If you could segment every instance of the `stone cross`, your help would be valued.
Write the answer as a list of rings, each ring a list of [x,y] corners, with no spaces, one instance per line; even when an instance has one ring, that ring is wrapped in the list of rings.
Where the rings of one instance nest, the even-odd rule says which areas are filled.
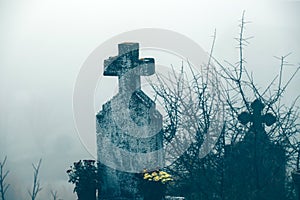
[[[104,61],[104,76],[117,76],[119,83],[119,91],[113,98],[102,105],[102,109],[96,114],[97,148],[98,160],[100,164],[99,177],[101,183],[100,196],[100,200],[140,200],[141,195],[138,190],[139,186],[139,181],[136,174],[141,172],[144,168],[151,169],[164,166],[162,123],[162,116],[156,108],[154,102],[141,90],[141,76],[148,76],[155,73],[154,58],[139,58],[139,43],[122,43],[118,45],[118,56],[110,57]]]
[[[270,126],[275,123],[276,119],[276,118],[273,114],[269,113],[265,114],[262,114],[263,109],[265,105],[258,99],[255,100],[255,101],[251,103],[252,113],[244,112],[243,112],[238,116],[238,120],[244,125],[245,125],[250,122],[254,123],[253,124],[253,128],[255,133],[257,133],[261,131],[264,131],[264,127],[263,124],[265,124],[268,126]]]
[[[118,45],[118,56],[112,57],[104,61],[104,76],[118,76],[119,82],[119,93],[123,94],[133,92],[141,89],[141,76],[147,76],[155,74],[154,58],[145,58],[139,59],[139,43],[122,43]]]
[[[249,129],[241,141],[231,145],[227,146],[225,159],[226,167],[224,180],[225,185],[229,185],[226,199],[243,199],[246,197],[250,197],[250,199],[263,199],[263,197],[267,197],[267,199],[284,199],[285,191],[286,160],[285,151],[280,144],[275,144],[270,139],[266,133],[264,126],[270,126],[275,123],[276,117],[271,113],[264,113],[263,111],[265,106],[260,99],[257,99],[251,103],[251,109],[247,112],[243,112],[238,115],[238,120],[244,125],[251,123],[250,131]],[[245,187],[240,183],[246,183],[247,187]],[[237,195],[236,191],[240,191]]]

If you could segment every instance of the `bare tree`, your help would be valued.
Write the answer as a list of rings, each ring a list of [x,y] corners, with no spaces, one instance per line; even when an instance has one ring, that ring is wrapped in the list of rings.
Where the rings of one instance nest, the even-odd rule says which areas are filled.
[[[28,190],[28,192],[30,196],[31,200],[36,200],[36,198],[39,192],[42,190],[39,179],[39,172],[42,160],[43,159],[40,159],[37,165],[32,164],[32,166],[34,170],[33,177],[33,184],[32,191]]]
[[[57,191],[55,191],[51,190],[51,195],[53,199],[54,200],[58,200],[58,198]]]
[[[6,180],[8,173],[9,175],[9,171],[7,169],[5,172],[4,168],[6,163],[7,157],[6,155],[4,159],[1,163],[0,161],[0,189],[1,199],[4,200],[5,200],[5,195],[10,185],[5,182],[5,178]]]
[[[299,65],[285,83],[283,79],[284,67],[289,64],[286,61],[288,55],[280,57],[280,67],[278,75],[274,78],[266,89],[262,91],[256,84],[252,75],[246,69],[246,63],[243,51],[245,46],[248,44],[251,37],[245,37],[245,26],[248,22],[245,21],[244,12],[243,13],[240,25],[240,31],[237,39],[240,58],[236,64],[232,64],[226,60],[224,65],[212,56],[216,35],[214,34],[210,57],[207,65],[203,67],[200,73],[189,66],[190,73],[192,74],[192,80],[187,80],[187,73],[182,66],[179,72],[172,71],[168,76],[163,76],[157,75],[157,82],[151,83],[156,95],[155,99],[163,105],[165,112],[163,129],[166,143],[170,143],[175,136],[179,134],[181,139],[176,141],[176,149],[168,153],[176,155],[187,139],[192,138],[192,142],[189,148],[185,152],[169,169],[173,175],[177,176],[179,180],[185,180],[185,184],[189,186],[180,185],[189,193],[191,199],[226,199],[225,195],[224,174],[226,166],[224,159],[226,156],[225,150],[228,145],[235,145],[244,139],[245,134],[251,130],[251,125],[242,125],[237,118],[242,111],[252,112],[251,103],[254,99],[260,99],[265,106],[263,111],[272,113],[276,118],[276,123],[270,127],[266,127],[266,133],[272,143],[278,145],[284,149],[287,164],[287,168],[292,168],[299,167],[299,145],[300,147],[299,138],[300,129],[299,118],[299,109],[297,105],[298,96],[289,108],[282,103],[282,97],[288,86],[300,69]],[[213,138],[213,135],[209,135],[209,129],[217,125],[220,125],[218,142],[213,141],[207,145],[215,144],[214,148],[208,147],[213,150],[206,157],[202,158],[201,154],[203,150],[204,140],[208,137]],[[215,104],[219,104],[218,109],[224,109],[219,105],[224,105],[225,115],[223,124],[219,124],[214,121],[221,120],[217,117]],[[219,67],[218,71],[211,63],[211,59]],[[252,193],[256,193],[261,187],[257,187]],[[272,177],[268,179],[271,183],[276,177]],[[210,90],[211,86],[215,90]],[[193,191],[196,196],[192,196]],[[167,83],[169,80],[172,84]]]
[[[57,193],[57,191],[55,191],[51,190],[51,195],[53,200],[63,200],[60,198],[59,197]]]
[[[260,99],[265,106],[265,112],[270,112],[276,116],[276,123],[266,130],[268,135],[275,143],[281,143],[287,151],[288,157],[292,157],[297,156],[299,145],[298,137],[300,124],[298,120],[299,116],[299,108],[296,106],[300,96],[298,95],[289,107],[283,104],[282,103],[282,98],[284,93],[291,82],[299,72],[300,66],[296,67],[294,72],[287,80],[285,84],[283,81],[284,67],[291,65],[287,62],[287,58],[290,54],[276,58],[280,60],[278,73],[267,87],[261,91],[256,84],[252,75],[247,70],[245,66],[246,60],[244,57],[243,50],[246,45],[249,44],[249,38],[244,38],[244,31],[246,22],[244,18],[244,12],[243,14],[240,26],[240,33],[238,38],[236,38],[239,44],[238,46],[240,58],[236,65],[226,62],[229,67],[226,67],[215,59],[214,60],[222,70],[219,74],[225,81],[226,86],[225,90],[227,105],[230,107],[227,121],[229,122],[228,127],[230,134],[228,134],[230,143],[235,143],[242,139],[242,137],[240,133],[245,131],[245,129],[239,125],[237,119],[240,112],[246,108],[247,112],[251,112],[250,102],[255,99]],[[295,168],[297,160],[293,158],[293,168]],[[250,128],[249,125],[246,130]]]
[[[168,75],[164,74],[163,75],[157,74],[157,79],[150,84],[155,92],[157,101],[163,105],[165,114],[164,119],[164,125],[163,129],[166,146],[171,146],[172,148],[168,150],[167,163],[178,158],[169,169],[174,176],[190,185],[182,191],[187,190],[193,190],[191,198],[196,199],[204,198],[208,199],[208,196],[213,193],[211,189],[215,190],[217,182],[209,178],[213,176],[208,166],[217,165],[222,165],[221,156],[224,152],[218,150],[219,156],[218,162],[213,163],[211,157],[215,156],[211,152],[217,152],[214,146],[218,141],[218,137],[224,133],[224,127],[223,116],[218,114],[224,112],[223,108],[224,100],[221,87],[221,81],[217,75],[216,69],[211,63],[211,57],[209,57],[206,66],[202,66],[200,70],[193,69],[188,63],[186,71],[183,65],[177,73],[173,67]],[[200,171],[205,176],[200,176]],[[219,142],[219,146],[224,144]],[[215,32],[213,44],[215,40]]]

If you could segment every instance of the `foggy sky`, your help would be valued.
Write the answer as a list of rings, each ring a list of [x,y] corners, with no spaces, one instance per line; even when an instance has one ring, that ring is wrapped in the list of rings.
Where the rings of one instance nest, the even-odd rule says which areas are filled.
[[[211,48],[213,29],[217,28],[217,37],[214,55],[221,61],[225,60],[234,63],[238,60],[237,44],[234,40],[238,33],[238,25],[242,12],[246,9],[246,20],[253,22],[247,25],[246,36],[255,36],[245,51],[248,71],[253,71],[255,81],[263,88],[271,81],[279,69],[279,61],[272,56],[282,56],[292,52],[288,58],[289,62],[296,65],[300,63],[300,28],[299,21],[300,1],[218,1],[214,0],[196,1],[188,0],[184,1],[170,0],[163,1],[113,0],[108,1],[74,0],[61,1],[57,0],[0,0],[0,154],[0,161],[7,155],[7,167],[10,171],[8,182],[12,185],[8,191],[8,200],[17,199],[28,199],[27,189],[31,187],[33,169],[30,163],[38,163],[39,157],[43,159],[41,168],[40,177],[43,188],[38,199],[49,199],[50,189],[57,190],[60,197],[64,199],[76,199],[72,193],[73,185],[67,183],[66,169],[76,160],[92,158],[93,152],[87,152],[78,136],[73,118],[72,103],[73,87],[82,64],[92,51],[103,42],[115,35],[135,29],[144,28],[158,28],[169,29],[184,34],[195,41],[207,51]],[[299,74],[291,84],[285,98],[287,104],[300,93],[298,87],[300,80]],[[287,66],[285,74],[289,75],[297,66]],[[107,93],[112,89],[108,87],[103,93]]]

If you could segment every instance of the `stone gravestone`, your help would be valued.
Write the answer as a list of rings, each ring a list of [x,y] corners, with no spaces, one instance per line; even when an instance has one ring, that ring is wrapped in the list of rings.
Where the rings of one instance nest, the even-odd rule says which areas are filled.
[[[278,144],[273,143],[268,136],[264,128],[265,125],[269,126],[275,123],[276,119],[271,113],[263,114],[264,104],[257,98],[251,105],[251,112],[242,112],[237,119],[244,125],[251,122],[250,130],[246,134],[242,141],[234,145],[226,146],[225,153],[225,166],[227,166],[225,170],[225,180],[226,190],[225,192],[228,199],[235,200],[241,199],[258,200],[279,199],[277,200],[285,199],[285,176],[286,170],[285,166],[286,161],[284,149]]]
[[[97,147],[98,160],[100,164],[99,177],[100,184],[99,199],[111,199],[115,200],[126,199],[140,199],[138,188],[138,182],[137,173],[142,172],[144,168],[153,169],[162,168],[164,164],[163,153],[162,116],[155,108],[155,104],[141,89],[141,76],[147,76],[155,74],[154,58],[149,58],[139,59],[139,43],[122,43],[118,45],[118,56],[111,57],[104,61],[104,76],[117,76],[119,83],[119,91],[112,99],[104,104],[101,111],[96,115]]]

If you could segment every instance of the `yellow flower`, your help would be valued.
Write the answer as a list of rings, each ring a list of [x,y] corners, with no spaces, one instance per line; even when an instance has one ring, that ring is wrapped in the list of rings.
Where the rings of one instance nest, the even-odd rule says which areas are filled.
[[[146,173],[144,175],[144,179],[152,178],[152,176],[150,174]]]
[[[157,176],[158,175],[157,172],[152,172],[151,176],[152,175],[153,176]]]
[[[161,172],[160,170],[159,175],[163,175],[168,174],[166,172],[162,171]]]
[[[145,168],[143,171],[144,175],[143,173],[143,179],[148,181],[152,181],[159,182],[164,184],[170,181],[173,181],[172,176],[168,173],[163,171],[159,171],[147,172],[147,171]]]

